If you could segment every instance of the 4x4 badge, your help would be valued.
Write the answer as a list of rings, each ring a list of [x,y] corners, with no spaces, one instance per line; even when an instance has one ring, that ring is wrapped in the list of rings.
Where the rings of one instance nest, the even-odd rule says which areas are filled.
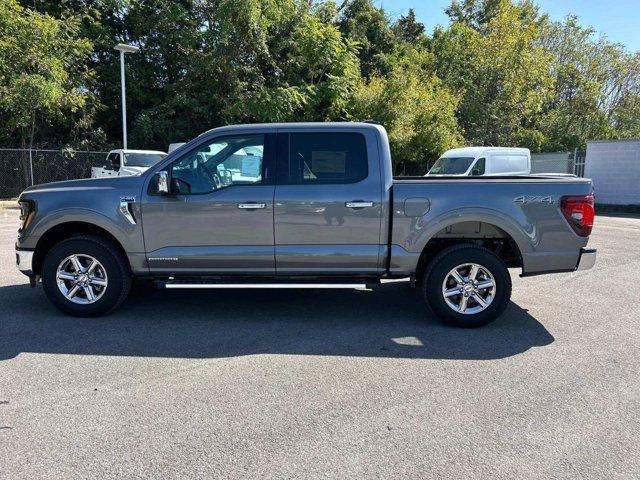
[[[554,204],[553,196],[536,196],[522,195],[514,198],[514,202],[523,204],[538,203],[543,203]]]

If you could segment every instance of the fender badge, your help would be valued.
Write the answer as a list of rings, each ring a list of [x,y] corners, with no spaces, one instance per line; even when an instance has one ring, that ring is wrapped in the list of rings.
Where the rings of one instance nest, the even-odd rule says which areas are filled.
[[[131,225],[136,225],[136,222],[130,207],[131,203],[135,203],[135,197],[120,197],[119,207],[118,208],[120,212],[126,219]]]

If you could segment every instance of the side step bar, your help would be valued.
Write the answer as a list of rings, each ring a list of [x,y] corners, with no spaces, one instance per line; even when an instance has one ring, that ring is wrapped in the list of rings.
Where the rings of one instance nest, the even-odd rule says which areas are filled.
[[[168,282],[159,284],[166,289],[340,289],[363,290],[370,290],[369,286],[365,283],[175,283]]]

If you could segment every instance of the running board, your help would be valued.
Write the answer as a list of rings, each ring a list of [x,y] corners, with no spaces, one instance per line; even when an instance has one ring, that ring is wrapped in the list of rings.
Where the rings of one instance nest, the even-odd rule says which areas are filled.
[[[167,289],[339,289],[362,290],[371,290],[366,283],[174,283],[168,282],[160,284]]]

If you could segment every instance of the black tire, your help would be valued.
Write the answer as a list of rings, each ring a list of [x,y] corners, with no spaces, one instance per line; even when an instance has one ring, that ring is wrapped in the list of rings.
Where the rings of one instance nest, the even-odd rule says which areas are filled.
[[[438,318],[448,325],[465,328],[473,328],[483,326],[497,319],[505,310],[510,300],[512,287],[511,280],[506,264],[499,257],[489,250],[482,247],[470,245],[457,245],[448,248],[436,255],[427,266],[422,283],[422,291],[424,299]],[[451,271],[458,266],[468,263],[474,263],[481,266],[492,275],[495,282],[495,291],[492,300],[486,308],[476,313],[463,314],[453,310],[447,303],[442,290],[443,284]],[[461,296],[451,297],[452,303],[458,302]],[[480,307],[476,300],[468,300],[476,307]]]
[[[84,235],[69,238],[60,242],[51,249],[45,257],[42,268],[42,282],[44,291],[48,298],[59,310],[70,315],[80,317],[94,317],[106,314],[118,307],[126,298],[131,287],[132,278],[127,259],[109,240],[96,236]],[[93,303],[85,304],[74,303],[65,297],[58,287],[56,276],[58,267],[62,261],[71,255],[78,254],[91,256],[100,262],[106,271],[108,283],[101,297]]]

